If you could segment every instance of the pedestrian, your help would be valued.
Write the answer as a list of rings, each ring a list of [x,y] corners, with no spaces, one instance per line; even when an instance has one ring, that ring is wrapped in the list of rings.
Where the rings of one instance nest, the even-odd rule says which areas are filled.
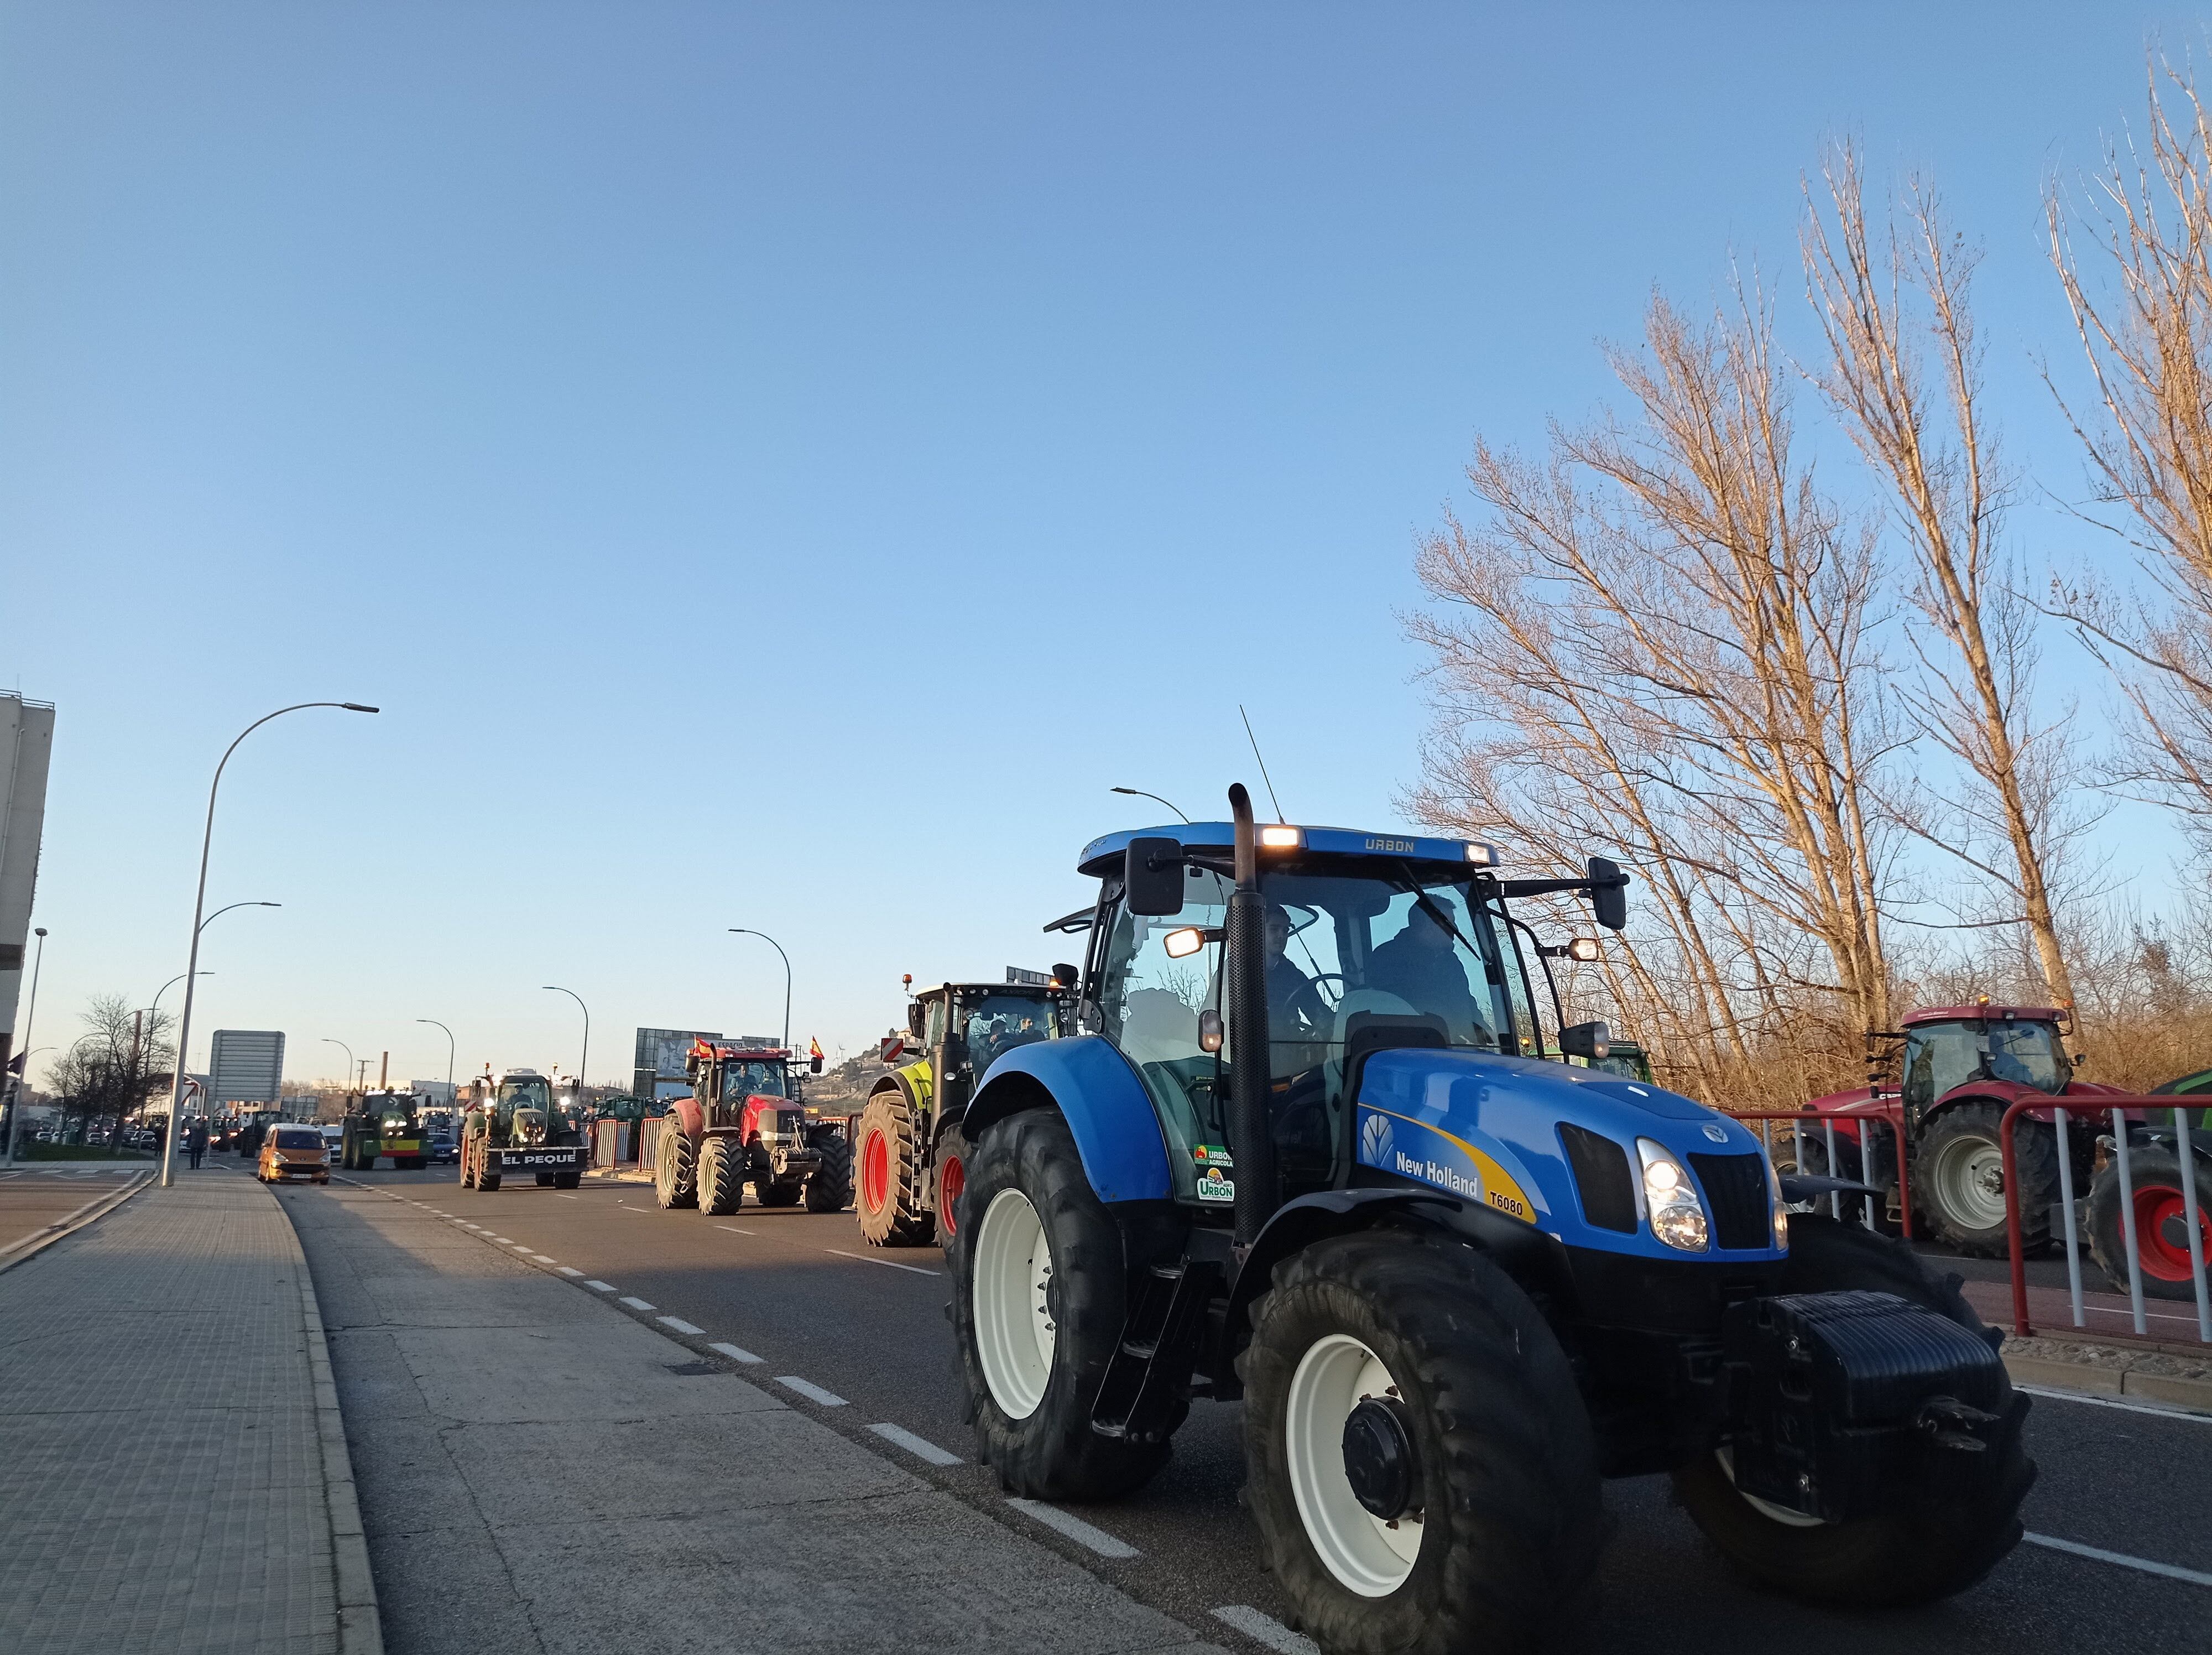
[[[197,1171],[200,1168],[208,1141],[207,1128],[204,1121],[195,1121],[188,1131],[186,1141],[191,1168]]]

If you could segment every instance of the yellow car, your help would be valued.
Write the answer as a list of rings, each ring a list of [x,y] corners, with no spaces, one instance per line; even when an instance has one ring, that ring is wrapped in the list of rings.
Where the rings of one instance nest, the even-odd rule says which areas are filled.
[[[286,1125],[272,1128],[266,1135],[257,1164],[256,1177],[265,1183],[283,1181],[295,1176],[310,1177],[314,1183],[327,1184],[330,1177],[327,1146],[322,1133],[314,1127]]]

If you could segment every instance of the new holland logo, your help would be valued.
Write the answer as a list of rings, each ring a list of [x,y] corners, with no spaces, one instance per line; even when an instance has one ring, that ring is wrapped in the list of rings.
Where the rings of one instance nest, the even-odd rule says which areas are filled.
[[[1391,1165],[1391,1156],[1394,1147],[1394,1135],[1389,1118],[1381,1114],[1370,1112],[1363,1125],[1361,1134],[1361,1159],[1370,1165],[1386,1166]]]

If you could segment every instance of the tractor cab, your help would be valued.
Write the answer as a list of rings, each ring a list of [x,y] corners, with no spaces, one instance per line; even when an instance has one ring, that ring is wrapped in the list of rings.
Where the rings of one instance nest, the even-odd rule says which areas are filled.
[[[492,1135],[505,1142],[520,1146],[544,1143],[556,1121],[550,1080],[535,1069],[511,1069],[492,1078],[488,1100]]]
[[[1958,1088],[1976,1083],[1996,1083],[2056,1094],[2065,1091],[2074,1069],[2064,1047],[2058,1012],[2051,1008],[1982,1005],[1924,1009],[1905,1019],[1902,1096],[1908,1110],[1924,1109]]]
[[[1607,1055],[1587,1061],[1590,1068],[1648,1086],[1654,1084],[1652,1069],[1648,1055],[1638,1042],[1613,1039]]]

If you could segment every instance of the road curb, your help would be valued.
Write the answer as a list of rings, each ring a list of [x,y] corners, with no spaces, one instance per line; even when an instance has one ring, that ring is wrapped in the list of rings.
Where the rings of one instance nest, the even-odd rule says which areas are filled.
[[[2002,1359],[2014,1382],[2077,1391],[2086,1395],[2135,1398],[2212,1415],[2212,1379],[2146,1372],[2130,1366],[2072,1362],[2008,1352]]]
[[[385,1655],[380,1614],[353,1471],[318,1300],[305,1254],[283,1202],[271,1190],[268,1194],[283,1216],[295,1260],[315,1405],[337,1587],[339,1655]]]
[[[153,1172],[143,1170],[129,1183],[116,1190],[99,1196],[70,1214],[6,1249],[0,1249],[0,1273],[37,1256],[50,1246],[106,1216],[152,1182]]]

